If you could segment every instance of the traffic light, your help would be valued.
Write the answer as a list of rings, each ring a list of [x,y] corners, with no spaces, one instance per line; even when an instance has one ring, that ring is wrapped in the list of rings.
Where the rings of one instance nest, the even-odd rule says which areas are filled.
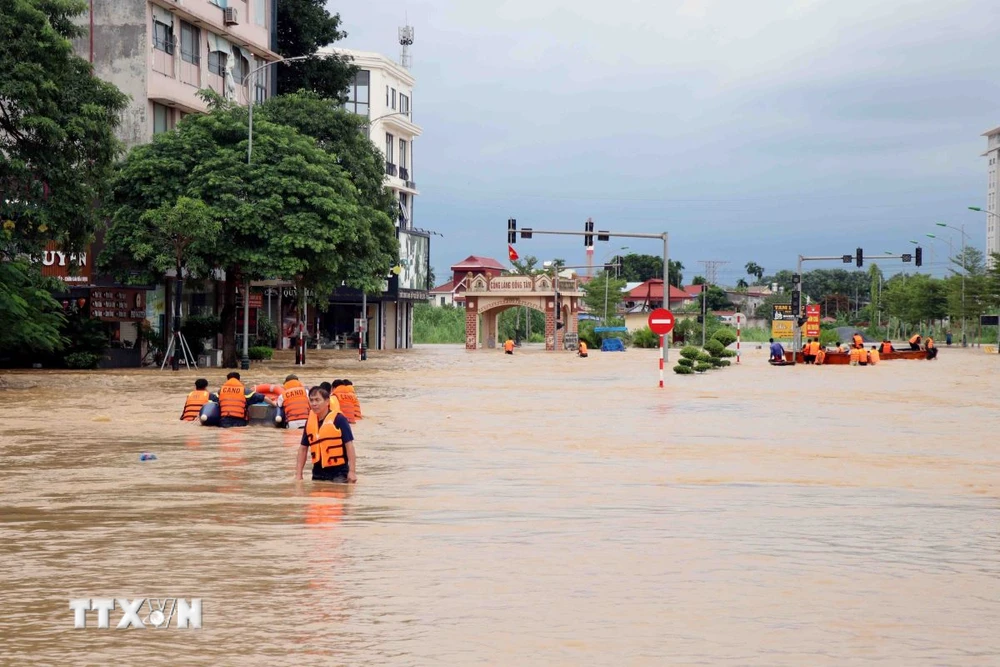
[[[561,304],[557,302],[555,305],[555,319],[560,321],[561,317]]]
[[[523,228],[521,232],[521,236],[522,240],[527,239],[532,239],[532,234],[533,228]]]
[[[610,233],[605,230],[601,230],[603,231],[598,231],[597,236],[597,240],[600,241],[606,242],[610,240]]]
[[[594,223],[588,219],[585,223],[585,230],[584,243],[586,248],[589,248],[593,246],[593,239]]]
[[[843,263],[847,264],[851,263],[852,259],[852,255],[846,254],[842,256],[842,259]]]
[[[860,269],[863,265],[863,248],[856,248],[856,266]]]
[[[797,320],[797,327],[802,328],[806,322],[807,322],[808,318],[807,316],[800,316]]]
[[[918,267],[922,266],[922,248],[918,246],[915,251],[915,265]]]
[[[902,253],[901,258],[902,262],[906,263],[911,262],[913,258],[911,254],[907,253]]]
[[[516,243],[517,234],[516,231],[516,219],[510,218],[512,219],[508,219],[508,243],[512,244]]]
[[[556,324],[556,330],[558,330],[564,327],[564,323],[560,321],[557,321]]]
[[[791,303],[792,313],[796,316],[800,315],[801,307],[801,291],[797,289],[792,292],[791,299]]]

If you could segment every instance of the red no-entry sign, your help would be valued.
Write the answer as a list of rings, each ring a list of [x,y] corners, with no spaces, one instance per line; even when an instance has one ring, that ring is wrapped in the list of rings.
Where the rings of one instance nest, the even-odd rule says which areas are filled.
[[[664,335],[670,333],[674,327],[675,322],[673,314],[668,309],[659,308],[652,311],[648,317],[648,325],[652,332],[659,335]]]

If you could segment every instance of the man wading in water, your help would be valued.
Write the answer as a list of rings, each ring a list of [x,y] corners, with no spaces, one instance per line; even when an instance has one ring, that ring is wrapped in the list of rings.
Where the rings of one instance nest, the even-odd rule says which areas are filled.
[[[356,470],[356,456],[350,424],[343,414],[330,412],[330,393],[322,387],[314,386],[309,390],[309,400],[311,411],[304,430],[297,458],[295,478],[300,480],[308,451],[313,465],[312,480],[317,481],[325,481],[343,483],[353,483],[357,481]]]

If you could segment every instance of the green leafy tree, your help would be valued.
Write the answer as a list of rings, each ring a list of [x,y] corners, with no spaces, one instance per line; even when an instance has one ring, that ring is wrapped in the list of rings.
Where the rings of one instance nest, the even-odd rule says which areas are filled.
[[[626,284],[626,280],[616,280],[609,272],[602,271],[590,281],[582,286],[585,293],[584,301],[590,313],[602,316],[605,312],[605,303],[607,313],[614,315],[624,298],[623,291]]]
[[[106,194],[107,181],[121,147],[113,134],[128,100],[117,88],[94,77],[89,63],[74,55],[71,40],[83,33],[73,21],[87,6],[78,0],[4,0],[0,14],[0,266],[0,353],[27,350],[51,351],[63,346],[63,315],[47,289],[59,289],[41,276],[40,267],[19,258],[39,254],[47,242],[55,240],[66,252],[80,251],[91,238],[99,219],[93,204]]]
[[[663,258],[659,256],[631,253],[622,257],[622,269],[619,276],[628,282],[643,282],[652,278],[663,278]],[[683,276],[684,265],[680,261],[669,260],[669,282],[676,287],[680,287]]]
[[[109,208],[113,223],[108,237],[138,238],[132,228],[157,222],[157,217],[142,217],[146,211],[175,207],[182,196],[203,203],[205,215],[221,225],[212,253],[197,258],[206,265],[222,268],[226,274],[225,302],[221,315],[224,341],[224,364],[236,366],[236,288],[246,280],[273,278],[295,279],[301,296],[307,288],[322,296],[330,293],[343,281],[369,291],[379,290],[385,270],[399,254],[389,217],[365,211],[358,190],[333,156],[321,148],[316,141],[292,128],[263,119],[254,126],[254,154],[251,166],[246,165],[246,111],[216,102],[210,113],[186,119],[174,132],[158,135],[154,143],[134,148],[117,177]],[[120,273],[133,268],[153,270],[149,258],[117,265],[120,253],[104,253],[100,264]]]
[[[698,275],[693,278],[692,283],[694,285],[702,285],[707,283],[706,279],[702,276]]]
[[[764,274],[764,268],[752,261],[746,264],[745,268],[747,275],[754,276],[756,280],[755,284],[759,284],[763,278]]]
[[[287,58],[314,54],[320,48],[341,40],[348,35],[340,29],[341,23],[339,14],[330,14],[325,7],[325,0],[281,0],[277,5],[277,51]],[[341,101],[356,69],[345,56],[327,56],[283,65],[277,79],[279,95],[305,90],[314,91],[323,97]]]

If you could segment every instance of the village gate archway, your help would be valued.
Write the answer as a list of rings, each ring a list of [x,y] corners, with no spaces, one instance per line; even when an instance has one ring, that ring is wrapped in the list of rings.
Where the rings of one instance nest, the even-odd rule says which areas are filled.
[[[497,318],[502,311],[514,307],[527,307],[542,312],[545,316],[545,344],[547,350],[576,349],[578,336],[578,315],[583,296],[577,280],[560,278],[557,286],[553,283],[554,278],[546,274],[534,276],[508,276],[494,277],[479,275],[474,277],[471,273],[467,276],[468,286],[464,294],[466,301],[466,349],[473,350],[483,347],[490,349],[502,344],[498,339]],[[556,286],[561,307],[561,317],[564,327],[557,330],[555,312]]]

